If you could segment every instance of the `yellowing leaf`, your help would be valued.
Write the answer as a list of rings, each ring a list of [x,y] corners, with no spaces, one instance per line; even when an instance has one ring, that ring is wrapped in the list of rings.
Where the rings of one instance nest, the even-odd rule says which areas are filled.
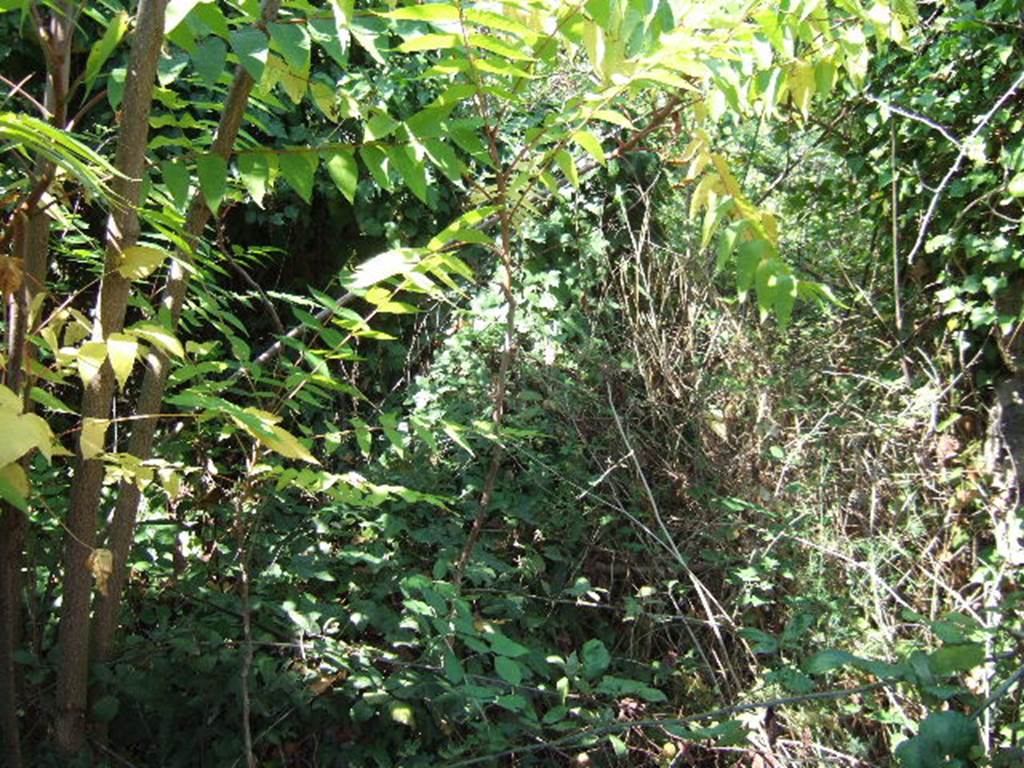
[[[141,280],[149,276],[156,268],[160,266],[167,257],[167,252],[157,248],[142,246],[133,246],[124,250],[121,264],[118,268],[118,272],[128,280]]]
[[[0,498],[24,512],[27,511],[27,498],[30,488],[28,479],[22,467],[17,462],[0,467]]]
[[[240,415],[231,414],[232,420],[261,443],[272,450],[288,458],[299,459],[314,464],[320,464],[298,439],[286,430],[280,427],[275,423],[281,418],[255,408],[247,408]]]
[[[379,14],[383,17],[400,20],[408,20],[432,22],[446,22],[459,21],[459,12],[456,6],[445,3],[430,3],[428,4],[406,7]]]
[[[159,325],[152,323],[139,323],[129,328],[126,332],[153,344],[167,353],[180,358],[184,356],[184,350],[180,342],[171,332]]]
[[[405,41],[397,49],[402,52],[416,52],[421,51],[447,49],[455,47],[460,44],[460,39],[458,35],[454,34],[426,34]]]
[[[110,420],[87,417],[83,419],[80,437],[80,451],[83,459],[87,460],[95,458],[104,451],[105,433]]]
[[[788,78],[788,83],[793,104],[800,110],[805,118],[809,115],[812,98],[817,86],[814,65],[806,62],[798,62],[791,67]]]
[[[88,386],[99,372],[106,358],[107,352],[106,344],[102,342],[85,342],[77,352],[77,364],[79,373],[84,385]]]
[[[87,567],[94,577],[98,591],[104,596],[108,594],[108,581],[113,572],[113,556],[111,551],[107,549],[94,549],[90,554],[86,564]]]
[[[20,414],[22,410],[22,402],[14,392],[4,385],[0,384],[0,411],[13,411]]]
[[[107,342],[107,355],[119,385],[123,389],[131,373],[138,351],[138,339],[128,335],[118,333],[109,335]]]
[[[15,462],[34,448],[39,448],[48,458],[50,454],[50,444],[53,436],[48,425],[42,418],[34,414],[19,414],[9,410],[1,410],[0,416],[0,466]]]

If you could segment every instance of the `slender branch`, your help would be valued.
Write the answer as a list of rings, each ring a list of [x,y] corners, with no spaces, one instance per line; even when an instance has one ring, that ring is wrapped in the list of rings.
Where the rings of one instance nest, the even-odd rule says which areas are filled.
[[[916,240],[907,258],[907,263],[912,264],[922,247],[939,203],[946,188],[960,168],[965,158],[972,139],[979,135],[998,111],[1013,94],[1024,82],[1024,71],[1022,71],[1007,90],[1000,96],[963,142],[953,164],[943,178],[933,194],[931,201],[920,223]]]

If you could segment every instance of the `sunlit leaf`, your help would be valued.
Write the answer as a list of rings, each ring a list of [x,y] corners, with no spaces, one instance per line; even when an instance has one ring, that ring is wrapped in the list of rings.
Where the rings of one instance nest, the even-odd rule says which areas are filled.
[[[126,384],[133,368],[138,351],[138,342],[136,338],[125,334],[117,333],[108,335],[107,344],[107,355],[116,378],[122,390]]]
[[[167,252],[161,249],[147,246],[132,246],[124,250],[118,272],[128,280],[139,280],[147,278],[157,268],[161,265],[168,256]]]
[[[85,417],[82,422],[80,437],[80,450],[82,458],[86,460],[92,459],[101,454],[104,450],[106,430],[110,423],[108,419]]]

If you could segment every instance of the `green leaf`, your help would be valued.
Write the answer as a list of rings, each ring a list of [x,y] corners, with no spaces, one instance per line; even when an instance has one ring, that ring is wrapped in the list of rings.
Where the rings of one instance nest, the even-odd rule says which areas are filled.
[[[124,36],[129,26],[129,15],[125,12],[120,12],[111,19],[98,43],[91,47],[86,63],[84,78],[87,89],[91,88],[100,71]]]
[[[659,690],[639,681],[627,679],[606,675],[601,680],[596,690],[600,693],[618,698],[624,696],[637,696],[649,702],[656,703],[662,703],[667,701],[665,694]]]
[[[609,735],[608,738],[614,753],[617,758],[623,758],[627,756],[628,752],[627,746],[623,740],[614,735]]]
[[[237,164],[240,178],[250,196],[257,205],[262,208],[265,195],[271,180],[272,171],[276,164],[276,158],[272,153],[258,152],[248,152],[237,155]]]
[[[405,183],[418,199],[425,203],[429,203],[427,178],[424,164],[417,158],[415,150],[411,145],[388,148],[388,156],[391,162]]]
[[[805,662],[804,667],[804,671],[810,674],[822,674],[837,668],[855,663],[856,657],[848,652],[840,650],[829,649],[818,653]]]
[[[325,164],[330,176],[343,195],[350,203],[354,203],[358,182],[358,165],[353,150],[338,150],[333,152],[325,154],[326,159]]]
[[[141,280],[146,278],[169,257],[167,252],[161,249],[147,246],[132,246],[124,250],[118,272],[127,280]]]
[[[196,160],[198,178],[201,191],[208,206],[212,212],[216,214],[227,191],[227,162],[223,157],[217,154],[202,154]]]
[[[269,41],[267,35],[251,26],[231,33],[230,40],[231,48],[239,58],[241,64],[257,83],[261,78],[268,59],[269,51]]]
[[[372,146],[362,146],[359,151],[360,155],[374,179],[381,188],[387,191],[393,191],[393,186],[388,171],[388,156],[382,149]]]
[[[188,65],[189,61],[189,55],[183,50],[173,49],[168,53],[161,56],[158,63],[157,78],[159,85],[165,88],[172,84],[178,78]]]
[[[497,632],[486,636],[489,642],[493,651],[497,654],[511,658],[523,656],[529,654],[529,649],[514,641],[502,634]]]
[[[460,685],[465,678],[465,674],[463,666],[457,656],[451,650],[444,648],[444,667],[446,679],[454,685]]]
[[[190,175],[187,165],[181,160],[165,161],[161,164],[161,173],[165,184],[175,207],[179,212],[183,212],[189,200],[190,182]]]
[[[1008,182],[1007,190],[1010,195],[1017,198],[1024,197],[1024,172],[1019,172]]]
[[[454,183],[460,182],[466,170],[465,166],[459,159],[454,150],[446,143],[438,139],[427,139],[424,143],[424,148],[428,156],[435,166],[439,168],[446,177]]]
[[[596,638],[590,640],[585,643],[582,649],[582,653],[583,671],[587,678],[592,679],[599,677],[607,670],[610,664],[611,658],[609,653],[603,642]]]
[[[173,32],[182,21],[187,17],[190,12],[201,0],[169,0],[166,11],[164,27],[166,34]]]
[[[984,663],[985,654],[982,645],[975,643],[962,643],[945,645],[932,653],[930,657],[931,667],[937,675],[950,675],[961,672],[967,672]]]
[[[520,665],[509,657],[500,655],[495,657],[494,662],[496,672],[505,681],[513,685],[518,685],[522,682],[523,676],[522,669]]]
[[[289,67],[302,74],[308,73],[310,65],[311,47],[311,40],[308,32],[303,24],[288,24],[272,23],[268,25],[270,31],[271,47],[276,51],[282,54]]]
[[[378,112],[367,121],[364,131],[363,142],[378,141],[394,132],[400,124],[384,112]]]
[[[932,768],[948,765],[947,758],[968,758],[972,749],[979,742],[977,724],[962,713],[954,711],[932,712],[920,726],[918,735],[900,744],[896,751],[896,756],[903,768]]]
[[[33,387],[30,391],[30,398],[35,402],[48,409],[59,413],[74,414],[77,412],[54,395],[38,387]]]
[[[763,259],[771,256],[771,248],[769,243],[762,239],[754,239],[741,244],[737,256],[737,290],[741,297],[745,296],[753,284],[757,270]]]
[[[576,167],[575,162],[570,153],[564,149],[559,149],[554,154],[554,160],[563,173],[570,182],[574,188],[579,189],[580,183]]]
[[[92,713],[95,720],[104,723],[109,723],[116,717],[119,711],[119,700],[114,696],[110,694],[105,694],[97,699],[92,707]]]
[[[371,454],[372,446],[372,434],[370,429],[366,422],[361,419],[351,419],[350,422],[355,429],[356,442],[363,456],[368,458]]]
[[[316,171],[319,163],[319,156],[317,152],[300,150],[296,151],[284,151],[278,158],[278,163],[281,174],[288,183],[308,205],[311,201]]]
[[[525,51],[519,50],[493,36],[484,34],[471,34],[468,38],[470,44],[477,47],[499,55],[511,60],[520,61],[534,61],[534,57]]]
[[[227,44],[218,37],[210,36],[200,43],[192,54],[192,58],[197,74],[207,86],[213,87],[224,73],[227,56]]]
[[[573,133],[571,137],[581,148],[589,154],[602,165],[606,165],[606,157],[600,141],[593,133],[585,130],[580,130]]]

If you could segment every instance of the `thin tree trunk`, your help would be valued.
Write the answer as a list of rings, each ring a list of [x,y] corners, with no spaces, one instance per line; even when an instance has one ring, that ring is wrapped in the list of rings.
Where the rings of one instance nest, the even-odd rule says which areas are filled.
[[[93,629],[94,637],[94,653],[97,660],[109,659],[117,628],[123,591],[127,576],[127,562],[133,540],[141,493],[135,483],[123,482],[119,485],[116,508],[110,526],[107,545],[113,556],[114,570],[108,582],[107,596],[98,596]],[[155,415],[161,411],[169,368],[169,360],[161,350],[152,349],[136,407],[137,419],[129,440],[128,453],[142,460],[150,459],[157,423]],[[254,81],[245,69],[239,65],[222,114],[211,151],[229,160],[244,118]],[[169,313],[173,326],[177,325],[188,286],[189,272],[181,263],[191,261],[188,253],[179,250],[171,264],[168,278],[161,297],[161,304]],[[190,205],[186,221],[186,231],[194,240],[200,236],[209,220],[210,212],[201,193],[197,192]],[[264,0],[262,15],[265,22],[275,19],[280,7],[280,0]]]
[[[25,638],[22,608],[23,573],[25,562],[24,550],[28,519],[22,510],[5,504],[0,512],[0,671],[0,712],[6,765],[15,768],[22,766],[19,714],[20,678],[13,656]],[[49,216],[34,204],[28,211],[18,214],[13,242],[13,255],[20,260],[22,280],[10,303],[7,386],[16,394],[21,395],[27,412],[32,409],[32,401],[26,396],[32,382],[29,372],[35,349],[26,343],[30,308],[36,293],[44,288],[48,266]],[[62,129],[66,121],[67,97],[70,81],[70,61],[74,27],[80,8],[74,1],[54,4],[48,23],[36,28],[47,68],[42,117]],[[38,179],[50,179],[53,175],[53,164],[41,159],[35,166]],[[21,462],[27,471],[28,461]]]
[[[20,643],[22,618],[21,613],[21,574],[24,533],[26,522],[24,513],[13,505],[5,503],[0,506],[0,726],[2,730],[5,764],[13,768],[21,768],[22,764],[18,710],[19,706],[18,688],[14,654]],[[5,385],[16,394],[22,390],[23,370],[23,355],[27,327],[25,294],[23,286],[15,286],[8,297],[8,360]],[[23,266],[28,243],[28,218],[22,213],[17,213],[14,222],[13,255]]]
[[[140,0],[123,101],[121,125],[114,166],[125,177],[116,179],[112,186],[120,201],[108,220],[106,257],[98,304],[96,338],[102,340],[123,329],[130,283],[117,271],[124,249],[136,243],[139,231],[138,211],[157,63],[161,46],[167,0]],[[78,752],[84,745],[89,661],[90,599],[92,578],[86,563],[94,545],[104,470],[101,460],[83,458],[79,451],[66,526],[64,557],[64,584],[59,632],[60,660],[57,675],[57,713],[54,731],[58,748],[67,756]],[[83,393],[82,418],[106,418],[110,415],[115,381],[109,362],[105,362]]]

